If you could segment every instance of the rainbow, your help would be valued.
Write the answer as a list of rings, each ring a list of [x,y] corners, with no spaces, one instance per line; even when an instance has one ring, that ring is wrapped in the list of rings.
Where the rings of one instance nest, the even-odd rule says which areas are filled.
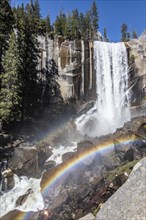
[[[111,139],[110,141],[106,141],[96,146],[90,147],[85,151],[81,153],[75,153],[77,154],[67,161],[59,165],[53,169],[44,173],[44,176],[41,183],[41,191],[43,196],[45,196],[51,188],[55,187],[57,184],[57,183],[66,173],[71,171],[71,169],[73,169],[79,166],[83,161],[88,159],[95,154],[107,152],[113,147],[114,142]],[[34,213],[33,212],[29,212],[25,213],[26,212],[20,212],[19,210],[15,210],[15,217],[12,213],[11,218],[7,218],[7,220],[15,219],[16,220],[31,220]],[[127,143],[136,141],[136,139],[135,135],[131,135],[133,136],[127,136],[127,138],[124,138],[118,139],[118,143],[121,144],[129,144]]]
[[[77,154],[67,161],[56,167],[56,168],[49,172],[46,172],[46,174],[44,174],[45,178],[45,181],[42,181],[41,186],[42,191],[41,189],[43,195],[45,195],[49,189],[55,185],[56,185],[57,181],[62,177],[68,172],[72,169],[79,165],[83,161],[88,159],[95,154],[104,152],[104,151],[106,152],[112,148],[114,144],[112,140],[111,141],[107,141],[102,143],[102,144],[88,148],[88,149],[81,153]],[[125,138],[123,138],[119,140],[118,141],[119,144],[125,144],[125,145],[131,142],[135,141],[135,136],[134,136],[127,139]]]

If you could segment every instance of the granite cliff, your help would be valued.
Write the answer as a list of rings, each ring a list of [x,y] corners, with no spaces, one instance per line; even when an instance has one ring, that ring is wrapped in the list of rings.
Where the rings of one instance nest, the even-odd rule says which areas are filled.
[[[77,40],[71,41],[65,40],[60,37],[56,37],[53,39],[46,37],[39,37],[41,57],[39,64],[39,69],[46,69],[46,62],[50,59],[54,59],[58,67],[59,75],[60,75],[59,80],[61,91],[64,100],[68,99],[72,97],[78,100],[84,100],[86,101],[95,99],[96,93],[96,78],[93,64],[94,60],[93,49],[93,42],[89,41]],[[128,44],[127,48],[129,63],[129,88],[131,91],[131,104],[133,108],[134,115],[137,110],[137,107],[135,112],[135,106],[141,106],[140,107],[139,111],[142,111],[142,106],[144,106],[146,94],[146,29],[138,39],[132,39]]]

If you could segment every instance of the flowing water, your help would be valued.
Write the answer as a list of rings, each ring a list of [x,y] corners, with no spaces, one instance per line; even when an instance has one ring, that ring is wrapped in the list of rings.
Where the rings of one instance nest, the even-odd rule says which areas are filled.
[[[130,119],[130,104],[128,90],[128,73],[127,52],[124,43],[109,43],[96,41],[94,44],[94,66],[96,73],[96,89],[97,99],[95,104],[93,108],[91,109],[85,114],[76,119],[77,128],[82,134],[86,134],[92,137],[103,135],[114,132],[118,128],[122,126],[126,122]]]

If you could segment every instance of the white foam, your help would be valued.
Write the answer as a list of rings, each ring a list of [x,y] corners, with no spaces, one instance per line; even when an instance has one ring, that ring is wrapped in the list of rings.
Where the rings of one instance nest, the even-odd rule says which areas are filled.
[[[3,194],[0,198],[1,204],[0,217],[1,217],[10,211],[14,210],[15,209],[26,212],[31,211],[38,211],[38,209],[41,210],[44,208],[44,203],[43,198],[40,191],[40,183],[41,179],[37,179],[33,178],[28,179],[27,177],[23,176],[20,178],[16,175],[14,175],[15,181],[15,187],[11,190]],[[22,206],[20,206],[16,207],[16,202],[19,197],[27,193],[28,189],[32,189],[32,193],[29,195],[27,199]]]
[[[75,152],[77,147],[77,143],[76,142],[72,142],[72,144],[68,146],[64,146],[60,145],[60,146],[55,148],[55,146],[52,151],[53,152],[52,156],[48,158],[46,162],[50,161],[51,160],[55,161],[57,165],[58,164],[61,164],[62,162],[62,155],[69,152]]]

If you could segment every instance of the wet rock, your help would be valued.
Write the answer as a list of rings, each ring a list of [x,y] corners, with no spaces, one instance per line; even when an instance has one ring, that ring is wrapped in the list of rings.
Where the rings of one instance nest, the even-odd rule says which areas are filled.
[[[48,157],[44,151],[42,150],[41,149],[38,153],[38,167],[39,169],[43,169],[44,165],[44,163]]]
[[[14,148],[19,147],[19,146],[22,142],[22,140],[16,140],[13,142],[13,146]]]
[[[114,145],[115,153],[120,155],[120,153],[124,153],[128,150],[130,150],[128,149],[132,146],[131,145],[130,143],[126,144],[124,144],[118,141],[119,140],[114,140],[113,143],[114,141]]]
[[[12,156],[9,161],[9,168],[10,166],[13,171],[14,169],[16,174],[17,172],[17,175],[25,175],[29,177],[33,177],[37,178],[40,177],[43,167],[44,162],[45,164],[45,160],[43,161],[44,157],[43,159],[38,158],[38,153],[39,153],[37,149],[32,147],[33,148],[23,147],[18,147],[20,148],[15,148],[15,149]],[[46,157],[45,158],[46,160]]]
[[[94,145],[90,140],[87,140],[77,143],[77,153],[81,153],[89,149],[90,147],[91,149]]]
[[[62,161],[64,162],[69,159],[73,157],[75,154],[74,152],[68,152],[62,155]]]
[[[123,161],[129,161],[130,162],[131,161],[140,159],[140,153],[136,148],[132,148],[128,150],[125,154],[123,158]]]
[[[91,213],[90,213],[85,216],[77,220],[95,220],[95,216]]]
[[[88,103],[84,106],[83,105],[83,109],[79,111],[81,112],[77,113],[77,115],[78,117],[82,115],[82,114],[86,114],[90,109],[94,107],[95,103],[95,101],[92,101]]]
[[[52,160],[48,160],[50,161],[45,162],[44,168],[47,170],[48,170],[56,166],[56,162]]]
[[[0,146],[3,147],[7,146],[8,143],[12,143],[13,139],[11,135],[10,134],[6,134],[2,133],[0,135]]]
[[[23,205],[27,199],[30,194],[32,193],[32,189],[28,189],[26,193],[18,198],[16,202],[16,207],[19,206]]]
[[[60,209],[64,203],[68,200],[69,196],[68,198],[68,192],[65,190],[63,190],[56,198],[55,203],[53,203],[50,207],[50,209],[55,210],[55,209],[59,209],[60,211]]]
[[[12,171],[9,169],[8,169],[3,172],[2,173],[2,177],[3,175],[2,180],[2,185],[1,190],[4,191],[11,190],[15,185],[14,175]]]

